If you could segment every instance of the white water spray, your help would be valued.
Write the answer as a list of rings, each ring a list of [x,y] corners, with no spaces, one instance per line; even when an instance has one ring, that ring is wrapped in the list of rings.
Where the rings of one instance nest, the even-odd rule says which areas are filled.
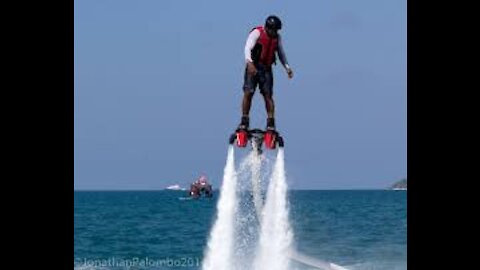
[[[211,231],[202,266],[202,270],[230,270],[234,269],[243,270],[251,269],[262,270],[266,269],[285,270],[290,269],[290,259],[318,269],[329,270],[347,270],[341,266],[304,255],[293,250],[293,231],[290,226],[288,214],[287,188],[283,149],[279,148],[272,172],[271,167],[265,156],[253,151],[241,161],[238,173],[235,168],[234,157],[234,148],[230,146],[224,171],[223,180],[217,205],[217,217]],[[263,204],[261,183],[267,175],[271,175],[269,182],[265,205]],[[247,183],[251,185],[251,200],[246,199],[245,194]],[[242,191],[243,197],[239,197],[238,190]],[[258,220],[262,221],[260,226]]]
[[[251,165],[251,171],[252,195],[255,208],[257,215],[258,215],[262,212],[263,204],[262,196],[261,191],[261,179],[262,181],[261,175],[262,155],[261,155],[255,150],[254,149]]]
[[[256,164],[263,161],[256,151],[250,151],[240,162],[237,168],[237,176],[238,182],[237,186],[238,194],[237,200],[238,206],[236,214],[235,232],[236,232],[234,252],[236,258],[242,258],[236,261],[236,265],[231,267],[229,270],[234,269],[243,270],[252,269],[253,258],[255,257],[255,248],[258,242],[259,228],[259,220],[257,216],[256,205],[253,199],[262,200],[260,186],[261,180],[257,178],[260,177],[260,172],[261,164]],[[258,192],[254,192],[253,187],[256,184],[258,188]],[[258,182],[253,184],[254,179]],[[258,171],[254,169],[252,168],[258,168]]]
[[[261,220],[261,229],[257,255],[254,264],[255,269],[260,270],[266,269],[285,270],[289,270],[289,255],[293,240],[293,234],[289,223],[287,199],[287,187],[284,163],[284,152],[281,147],[278,152],[271,179],[269,184],[265,203]]]
[[[232,269],[235,264],[234,259],[235,225],[235,220],[237,205],[237,196],[236,192],[237,186],[237,177],[235,169],[234,156],[234,147],[230,146],[228,150],[227,162],[225,166],[223,180],[217,205],[217,215],[216,220],[211,230],[206,252],[205,258],[202,264],[202,270],[223,270]]]

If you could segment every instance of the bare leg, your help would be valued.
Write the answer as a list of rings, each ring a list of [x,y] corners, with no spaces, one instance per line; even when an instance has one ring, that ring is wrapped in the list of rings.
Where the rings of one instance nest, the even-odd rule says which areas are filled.
[[[244,94],[242,104],[242,110],[243,116],[248,116],[251,107],[251,103],[253,95],[254,94],[248,91],[244,91]]]
[[[264,98],[265,102],[265,105],[267,113],[267,117],[270,118],[274,118],[274,114],[275,106],[273,98],[271,93],[263,93]]]
[[[240,129],[248,129],[249,127],[249,113],[251,106],[252,96],[253,98],[253,93],[252,93],[248,91],[244,91],[244,94],[242,102],[242,115],[241,122],[238,127]]]

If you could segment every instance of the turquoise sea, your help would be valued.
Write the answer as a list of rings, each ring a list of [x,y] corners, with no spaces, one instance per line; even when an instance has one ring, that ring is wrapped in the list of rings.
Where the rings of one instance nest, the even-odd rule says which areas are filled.
[[[189,200],[185,191],[166,191],[74,191],[74,269],[200,269],[202,259],[210,228],[215,218],[215,209],[218,190],[212,199]],[[291,225],[294,230],[296,249],[303,254],[326,261],[341,265],[349,269],[407,269],[407,191],[371,190],[359,190],[345,191],[341,190],[323,191],[291,190],[288,194]],[[294,263],[294,269],[314,269]]]

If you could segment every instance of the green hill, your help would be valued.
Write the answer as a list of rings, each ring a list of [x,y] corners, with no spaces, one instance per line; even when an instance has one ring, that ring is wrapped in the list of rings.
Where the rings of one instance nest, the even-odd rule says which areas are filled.
[[[394,183],[390,188],[391,189],[407,189],[407,180],[406,178],[401,180],[400,180]]]

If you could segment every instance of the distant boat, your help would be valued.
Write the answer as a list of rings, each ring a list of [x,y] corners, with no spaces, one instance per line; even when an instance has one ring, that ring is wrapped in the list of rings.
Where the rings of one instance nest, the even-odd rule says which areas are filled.
[[[181,188],[178,184],[174,184],[176,185],[172,185],[165,188],[168,190],[185,190],[185,188]]]
[[[197,179],[197,180],[192,183],[190,189],[189,193],[190,197],[195,198],[199,198],[202,194],[202,192],[205,197],[209,197],[209,198],[213,196],[213,192],[212,185],[208,183],[207,177],[203,175]]]
[[[407,191],[407,188],[393,188],[393,190],[398,191]]]

